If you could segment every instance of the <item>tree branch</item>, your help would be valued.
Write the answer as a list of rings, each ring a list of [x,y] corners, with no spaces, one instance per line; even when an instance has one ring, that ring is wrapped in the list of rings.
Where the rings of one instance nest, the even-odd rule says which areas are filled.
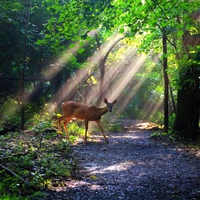
[[[115,46],[119,41],[125,38],[125,36],[118,38],[109,48],[102,61],[105,65],[105,63],[109,54]]]
[[[7,174],[15,177],[22,181],[25,185],[30,186],[30,183],[29,182],[25,180],[17,174],[10,169],[6,167],[1,164],[0,165],[0,169],[6,170],[5,171]]]

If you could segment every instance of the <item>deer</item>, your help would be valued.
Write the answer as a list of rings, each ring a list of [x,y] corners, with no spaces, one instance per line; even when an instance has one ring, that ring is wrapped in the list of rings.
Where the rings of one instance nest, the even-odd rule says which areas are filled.
[[[101,131],[105,140],[106,143],[109,143],[106,137],[100,121],[102,116],[106,114],[108,111],[111,112],[112,112],[113,105],[117,103],[117,100],[115,100],[111,103],[110,104],[106,98],[104,98],[104,103],[107,105],[104,107],[100,108],[96,106],[92,106],[87,104],[80,103],[73,101],[69,101],[63,102],[61,107],[62,107],[63,114],[58,120],[58,130],[61,131],[61,121],[64,120],[64,127],[65,131],[67,134],[67,138],[69,138],[69,136],[67,126],[71,119],[76,118],[74,119],[84,120],[85,126],[85,136],[84,140],[86,144],[87,142],[87,134],[89,121],[95,121],[98,127]]]

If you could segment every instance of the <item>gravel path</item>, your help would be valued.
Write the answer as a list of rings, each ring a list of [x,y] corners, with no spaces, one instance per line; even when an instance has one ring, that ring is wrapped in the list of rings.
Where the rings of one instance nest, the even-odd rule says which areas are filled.
[[[136,128],[136,121],[124,124],[129,128],[129,132],[119,133],[115,133],[109,134],[109,145],[104,142],[102,135],[98,134],[92,134],[90,142],[86,145],[80,144],[74,147],[79,165],[79,172],[82,178],[79,180],[69,180],[64,187],[57,187],[54,191],[50,192],[47,199],[62,200],[115,200],[119,199],[128,200],[169,200],[173,199],[184,200],[190,200],[200,199],[200,151],[189,149],[182,145],[172,144],[154,140],[150,137],[153,131]]]

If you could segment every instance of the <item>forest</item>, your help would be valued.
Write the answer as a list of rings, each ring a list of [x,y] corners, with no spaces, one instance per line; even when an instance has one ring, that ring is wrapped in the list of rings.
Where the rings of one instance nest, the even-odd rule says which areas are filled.
[[[198,146],[200,142],[199,125],[199,113],[200,39],[200,0],[194,0],[101,0],[1,0],[0,9],[0,105],[0,168],[0,199],[42,199],[41,188],[52,188],[58,178],[62,181],[72,176],[78,165],[71,146],[78,143],[84,136],[85,126],[80,122],[74,121],[68,125],[69,139],[66,139],[66,132],[57,130],[57,119],[62,116],[61,105],[63,101],[74,101],[85,104],[101,107],[105,105],[105,98],[114,104],[112,113],[106,114],[102,119],[102,124],[106,132],[123,132],[126,128],[121,122],[128,120],[139,120],[152,123],[159,132],[166,136],[187,144],[191,143]],[[101,132],[92,126],[88,132]]]

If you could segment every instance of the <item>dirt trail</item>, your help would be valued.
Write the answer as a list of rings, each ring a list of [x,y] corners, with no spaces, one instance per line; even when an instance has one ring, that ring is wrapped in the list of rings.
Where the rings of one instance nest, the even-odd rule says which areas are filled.
[[[200,152],[187,149],[186,147],[175,144],[168,144],[164,142],[159,142],[152,139],[151,138],[152,131],[135,129],[138,121],[129,121],[124,124],[129,128],[129,132],[117,133],[109,134],[109,144],[105,143],[102,136],[100,133],[91,135],[91,140],[93,140],[86,145],[79,145],[75,147],[75,153],[80,164],[80,173],[83,179],[79,180],[71,180],[67,182],[65,187],[56,188],[54,192],[49,193],[48,199],[83,200],[115,200],[119,199],[128,200],[152,200],[156,199],[169,200],[173,199],[184,200],[190,200],[200,199]]]

